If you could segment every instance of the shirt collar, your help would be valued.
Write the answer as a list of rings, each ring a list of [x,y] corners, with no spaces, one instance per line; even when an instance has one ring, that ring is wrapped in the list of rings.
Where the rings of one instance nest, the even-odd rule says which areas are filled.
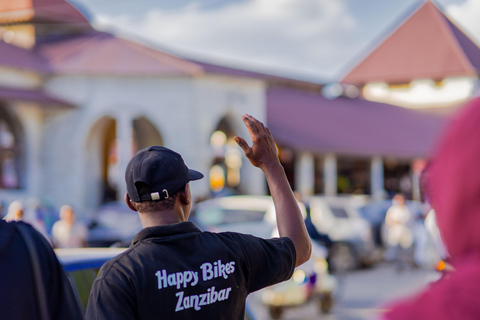
[[[185,221],[187,222],[183,222],[172,224],[145,228],[135,235],[132,241],[131,246],[135,245],[140,241],[151,238],[182,234],[186,233],[195,232],[201,232],[194,224],[194,223],[190,221]]]

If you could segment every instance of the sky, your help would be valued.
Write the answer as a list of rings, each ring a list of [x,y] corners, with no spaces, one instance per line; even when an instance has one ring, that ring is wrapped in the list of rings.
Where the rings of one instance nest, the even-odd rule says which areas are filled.
[[[134,0],[68,0],[82,8],[82,12],[88,12],[88,18],[96,29],[103,30],[182,56],[217,64],[325,83],[338,81],[375,47],[387,35],[426,0]],[[480,0],[434,0],[435,4],[480,46]]]

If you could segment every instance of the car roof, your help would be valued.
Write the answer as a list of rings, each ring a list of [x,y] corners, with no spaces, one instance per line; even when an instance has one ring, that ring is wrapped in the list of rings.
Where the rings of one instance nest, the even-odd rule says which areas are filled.
[[[93,268],[100,267],[107,261],[111,259],[126,250],[126,248],[69,248],[67,249],[55,249],[55,252],[59,260],[67,272],[86,269],[87,268]]]
[[[273,201],[270,196],[258,195],[239,195],[237,196],[231,196],[215,198],[203,201],[196,204],[195,210],[203,210],[208,209],[213,207],[229,209],[236,209],[263,210],[267,210],[273,205]]]

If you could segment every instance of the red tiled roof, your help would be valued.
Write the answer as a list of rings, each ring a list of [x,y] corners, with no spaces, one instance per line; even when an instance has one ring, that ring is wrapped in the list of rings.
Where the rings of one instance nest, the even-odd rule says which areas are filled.
[[[394,156],[402,158],[411,158],[428,156],[443,125],[446,118],[435,115],[423,113],[386,104],[373,102],[358,98],[354,99],[343,97],[331,100],[325,99],[322,94],[278,87],[270,87],[267,92],[267,124],[277,142],[296,150],[301,150],[319,153],[334,152],[338,154],[361,156]]]
[[[43,73],[48,73],[50,69],[46,60],[31,51],[0,41],[0,66],[5,66],[19,69],[23,69],[30,70]]]
[[[291,78],[283,76],[247,70],[234,67],[225,66],[189,59],[193,62],[201,66],[207,73],[225,75],[230,76],[252,78],[265,80],[276,81],[285,81],[291,83],[296,83],[300,85],[320,85],[318,84],[298,79]]]
[[[360,84],[371,82],[404,83],[416,79],[426,78],[436,80],[440,80],[450,76],[477,76],[480,72],[480,49],[466,36],[430,1],[427,1],[418,9],[384,41],[349,73],[342,81],[347,83]]]
[[[64,107],[73,107],[73,105],[61,99],[54,97],[49,94],[37,89],[24,89],[1,87],[0,85],[0,101],[22,101],[39,103],[45,105]]]
[[[38,43],[35,51],[46,59],[55,73],[63,74],[116,75],[194,75],[203,72],[203,68],[197,64],[145,46],[106,33],[96,32],[92,32],[84,34]]]
[[[64,0],[0,0],[0,23],[36,22],[49,22],[64,23],[81,24],[89,27],[89,21],[71,4]]]

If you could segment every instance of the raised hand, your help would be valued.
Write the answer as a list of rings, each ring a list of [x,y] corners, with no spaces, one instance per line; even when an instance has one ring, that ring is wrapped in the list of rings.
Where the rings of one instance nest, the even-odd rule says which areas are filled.
[[[299,207],[288,182],[287,178],[278,158],[277,149],[273,138],[269,129],[265,127],[263,123],[249,115],[244,115],[242,119],[248,130],[251,136],[252,142],[251,148],[244,139],[238,136],[234,138],[237,143],[242,149],[249,160],[254,166],[258,167],[264,172],[275,207],[277,224],[280,236],[290,238],[295,246],[296,254],[296,266],[300,265],[309,259],[311,252],[311,243]]]
[[[280,164],[274,139],[269,129],[260,121],[249,115],[243,115],[242,119],[250,134],[252,140],[252,144],[251,148],[243,138],[236,136],[234,139],[244,152],[246,156],[253,165],[263,170],[270,165],[278,165]]]

